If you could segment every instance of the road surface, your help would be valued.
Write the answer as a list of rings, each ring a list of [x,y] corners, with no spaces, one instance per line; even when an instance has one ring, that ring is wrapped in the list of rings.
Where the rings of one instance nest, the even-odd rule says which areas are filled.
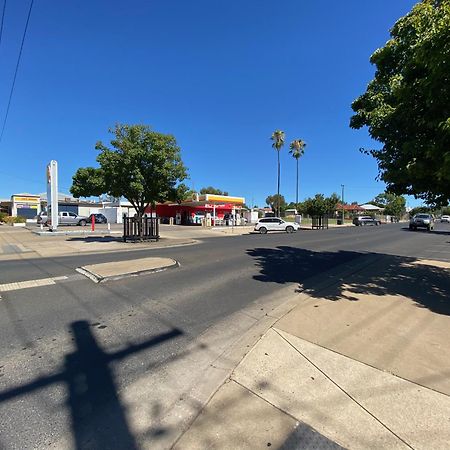
[[[203,369],[253,324],[280,301],[277,295],[285,287],[311,291],[335,270],[368,254],[391,255],[401,259],[419,258],[449,261],[450,225],[437,223],[435,232],[410,232],[401,224],[389,224],[379,227],[358,227],[313,231],[301,231],[291,235],[283,233],[207,238],[197,245],[146,251],[7,261],[0,261],[0,285],[17,282],[19,289],[0,292],[0,449],[53,448],[101,449],[116,448],[163,448],[175,439],[190,416],[201,407],[204,397],[199,396],[197,403],[192,392],[208,382]],[[74,270],[83,265],[153,256],[175,258],[180,264],[179,268],[159,273],[96,284]],[[30,288],[28,281],[47,279],[42,286]]]

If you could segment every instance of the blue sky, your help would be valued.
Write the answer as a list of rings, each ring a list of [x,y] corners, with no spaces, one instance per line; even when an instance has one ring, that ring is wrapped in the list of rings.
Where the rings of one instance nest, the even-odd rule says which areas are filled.
[[[369,61],[370,54],[387,41],[390,27],[417,2],[407,0],[347,1],[319,0],[247,0],[73,1],[36,0],[34,5],[5,133],[0,146],[0,198],[8,198],[12,193],[45,191],[45,166],[51,158],[59,162],[60,191],[68,192],[72,176],[78,167],[96,164],[95,141],[109,141],[108,128],[117,123],[145,123],[157,130],[175,135],[190,173],[189,185],[197,189],[210,184],[245,198],[248,203],[263,205],[267,195],[276,193],[276,153],[271,147],[270,134],[277,128],[285,130],[287,143],[299,137],[307,142],[306,154],[300,161],[300,199],[319,193],[340,193],[340,185],[345,184],[345,200],[365,202],[384,190],[384,185],[376,181],[377,169],[375,160],[359,153],[358,148],[380,145],[371,141],[366,130],[353,131],[349,128],[350,104],[366,87],[375,72]],[[29,0],[8,1],[0,50],[0,116],[3,120]],[[295,200],[295,164],[286,147],[281,152],[281,192],[289,202]],[[409,205],[421,203],[410,199]]]

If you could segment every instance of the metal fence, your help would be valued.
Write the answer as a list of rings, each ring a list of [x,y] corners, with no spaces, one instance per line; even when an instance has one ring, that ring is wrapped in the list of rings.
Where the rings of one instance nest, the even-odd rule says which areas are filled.
[[[123,216],[123,242],[132,241],[159,240],[159,217],[131,217]]]
[[[311,228],[314,229],[328,229],[328,223],[329,217],[325,215],[323,216],[312,216],[311,219]]]

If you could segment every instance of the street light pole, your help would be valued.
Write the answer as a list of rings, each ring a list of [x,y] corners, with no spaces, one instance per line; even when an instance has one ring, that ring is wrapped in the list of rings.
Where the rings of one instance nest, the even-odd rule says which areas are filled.
[[[342,211],[342,225],[344,225],[344,186],[345,188],[344,184],[341,184],[341,195]]]

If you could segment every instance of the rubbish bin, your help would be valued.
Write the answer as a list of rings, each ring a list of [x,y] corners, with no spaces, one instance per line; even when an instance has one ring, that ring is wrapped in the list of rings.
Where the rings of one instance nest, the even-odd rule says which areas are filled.
[[[342,219],[337,219],[337,225],[342,225],[343,223]]]

